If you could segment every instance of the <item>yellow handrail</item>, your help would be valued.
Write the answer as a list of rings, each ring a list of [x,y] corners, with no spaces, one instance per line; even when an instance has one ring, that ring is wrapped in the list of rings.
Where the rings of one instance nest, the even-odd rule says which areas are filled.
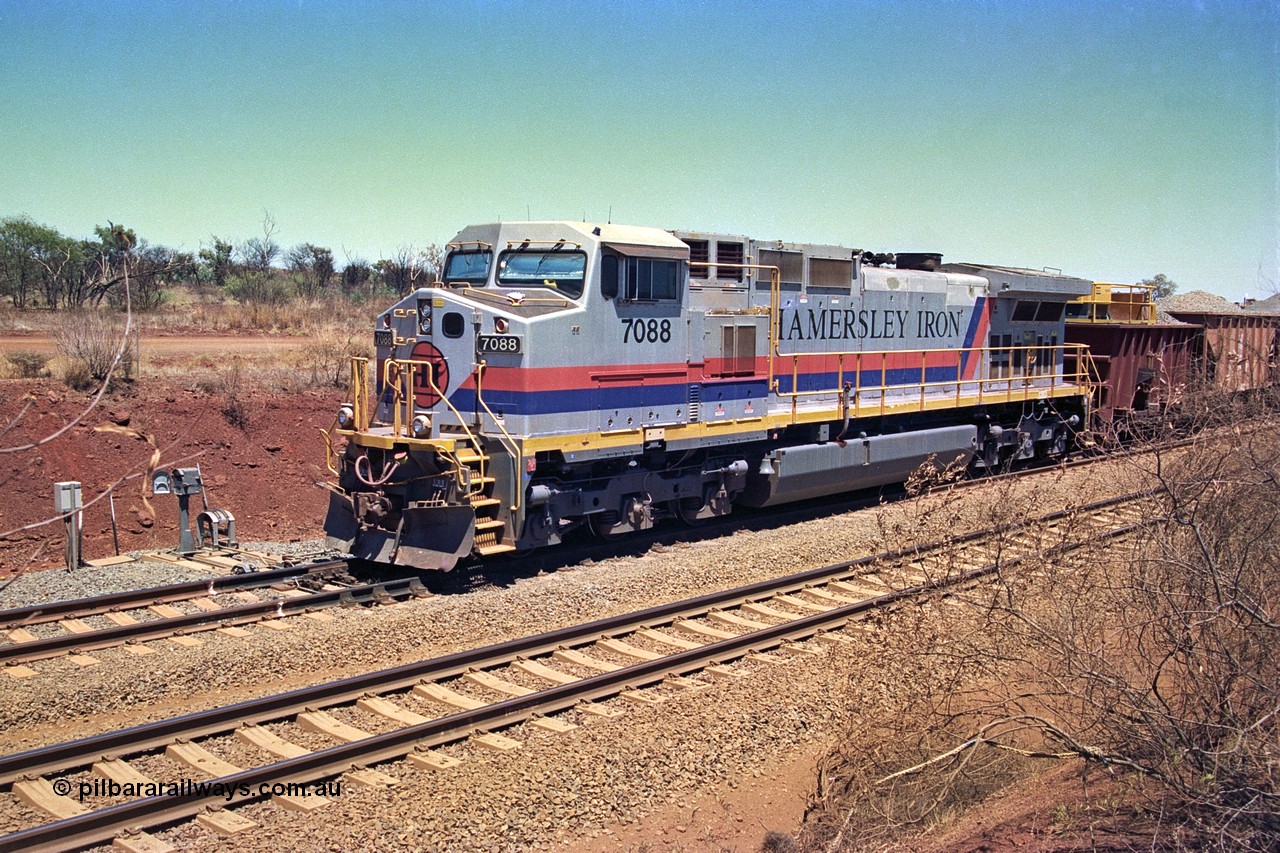
[[[1090,295],[1073,300],[1067,305],[1088,306],[1088,316],[1068,317],[1067,322],[1105,324],[1153,324],[1157,322],[1156,307],[1154,301],[1154,285],[1094,282]],[[1099,316],[1100,308],[1106,308],[1106,316]]]
[[[414,380],[418,367],[424,367],[424,377],[431,390],[449,409],[455,416],[471,444],[479,451],[484,451],[480,441],[467,425],[466,420],[435,382],[431,367],[433,362],[417,359],[387,359],[383,367],[385,384],[395,389],[395,399],[393,403],[393,435],[408,435],[407,426],[402,420],[402,408],[411,408],[416,386]],[[457,467],[455,474],[460,487],[471,494],[470,483],[462,480],[461,471],[464,466],[453,456]],[[485,477],[482,453],[479,473],[481,478]],[[397,375],[395,380],[390,376],[394,366]]]
[[[355,428],[360,431],[367,430],[369,424],[368,397],[368,357],[351,357],[351,377],[353,420]]]
[[[332,438],[330,430],[321,428],[319,430],[322,435],[325,445],[325,463],[326,467],[335,477],[341,475],[334,463],[336,456],[334,452]]]
[[[504,436],[504,442],[513,465],[513,492],[515,496],[515,503],[510,506],[511,511],[519,511],[523,492],[520,467],[523,460],[513,440],[502,423],[494,414],[483,398],[483,390],[482,381],[487,362],[481,359],[476,368],[476,386],[477,400]]]
[[[1052,394],[1065,384],[1083,385],[1087,394],[1097,383],[1088,375],[1092,361],[1087,344],[1059,343],[1053,344],[998,347],[943,348],[919,350],[888,350],[868,352],[803,352],[779,353],[777,357],[791,359],[791,390],[782,391],[777,377],[773,378],[772,393],[780,398],[791,398],[793,415],[800,398],[827,397],[844,394],[845,359],[852,357],[855,377],[852,388],[852,410],[859,412],[866,408],[873,408],[884,414],[892,396],[896,393],[906,400],[918,390],[920,397],[915,403],[922,412],[929,401],[928,389],[955,387],[955,400],[960,402],[964,385],[974,388],[980,401],[990,396],[997,396],[1007,400],[1030,400],[1046,389]],[[837,384],[813,390],[798,390],[799,362],[801,358],[836,358]],[[917,356],[921,361],[919,383],[888,384],[888,361],[892,358],[900,358],[904,363],[899,369],[908,369]],[[945,353],[954,357],[956,376],[945,380],[927,381],[928,355]],[[996,376],[990,374],[992,353],[1011,359],[1014,352],[1024,353],[1023,368],[1011,368],[1007,374]],[[871,370],[879,370],[879,385],[864,385],[861,381],[867,359],[872,360]],[[977,360],[975,375],[967,380],[959,374],[966,355]],[[1057,354],[1076,358],[1075,369],[1057,368]],[[878,396],[870,407],[862,405],[867,394]],[[881,364],[873,366],[877,357]]]
[[[532,246],[549,246],[555,248],[562,248],[566,246],[572,246],[577,250],[582,250],[582,244],[578,242],[563,239],[555,240],[533,240],[528,238],[520,240],[507,240],[507,249],[519,248],[523,249]]]

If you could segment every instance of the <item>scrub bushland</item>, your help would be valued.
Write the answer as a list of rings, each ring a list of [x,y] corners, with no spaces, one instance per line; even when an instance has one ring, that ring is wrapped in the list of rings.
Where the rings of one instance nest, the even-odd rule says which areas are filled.
[[[1280,442],[1278,418],[1264,409],[1243,426],[1222,426],[1200,434],[1191,448],[1136,457],[1129,465],[1134,491],[1154,483],[1163,489],[1149,500],[1145,526],[1122,538],[1055,553],[1052,546],[1076,539],[1077,513],[1042,535],[1042,557],[999,571],[993,580],[939,601],[901,608],[848,651],[860,664],[844,695],[854,723],[822,763],[800,840],[809,849],[875,849],[896,844],[942,824],[997,789],[1054,764],[1078,768],[1084,785],[1106,781],[1107,802],[1082,809],[1059,803],[1059,817],[1074,812],[1074,831],[1102,830],[1160,849],[1273,849],[1280,832]],[[943,501],[895,523],[885,534],[934,540],[954,522],[958,502]],[[983,509],[992,524],[1018,520],[1018,500],[996,496]],[[941,558],[930,569],[939,576],[960,569]],[[1240,411],[1224,404],[1215,410],[1237,425]],[[1002,560],[998,541],[991,560]]]

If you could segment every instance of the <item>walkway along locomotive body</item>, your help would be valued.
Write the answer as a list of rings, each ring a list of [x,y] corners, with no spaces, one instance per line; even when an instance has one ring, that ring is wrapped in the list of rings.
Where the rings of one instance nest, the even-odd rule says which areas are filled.
[[[1088,389],[1081,356],[1061,341],[1065,302],[1090,291],[1088,281],[1021,270],[938,267],[939,255],[899,256],[897,268],[879,268],[851,249],[608,224],[525,222],[469,226],[450,243],[441,281],[403,298],[378,318],[372,392],[366,359],[353,363],[353,402],[343,408],[332,438],[345,437],[345,449],[331,446],[330,466],[337,476],[325,524],[330,544],[362,558],[447,571],[461,559],[553,544],[583,525],[602,537],[645,529],[667,516],[691,521],[726,514],[737,504],[760,507],[902,481],[925,460],[981,466],[1064,453],[1072,430],[1087,418]]]

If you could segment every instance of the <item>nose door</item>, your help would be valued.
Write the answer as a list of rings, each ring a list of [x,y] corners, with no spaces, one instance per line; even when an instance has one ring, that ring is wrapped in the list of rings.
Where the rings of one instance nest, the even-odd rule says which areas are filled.
[[[475,407],[471,401],[459,399],[458,393],[474,387],[471,377],[474,372],[475,358],[473,325],[459,305],[450,304],[437,295],[431,300],[421,299],[419,306],[420,334],[410,356],[416,363],[414,381],[415,404],[418,409],[431,411],[437,423],[453,421],[454,406],[466,418]]]
[[[449,387],[450,375],[449,363],[442,352],[430,341],[421,341],[413,347],[411,358],[414,362],[426,362],[417,366],[414,379],[415,402],[418,409],[432,409],[440,403],[443,394],[447,393]]]

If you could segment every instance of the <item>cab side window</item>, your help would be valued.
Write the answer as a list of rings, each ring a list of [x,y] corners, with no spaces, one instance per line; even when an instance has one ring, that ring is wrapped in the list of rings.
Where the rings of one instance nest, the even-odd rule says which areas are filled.
[[[620,290],[619,268],[619,259],[617,255],[607,254],[602,256],[601,275],[601,293],[607,299],[617,298]]]
[[[631,301],[671,301],[679,298],[678,281],[679,262],[674,260],[628,257],[625,261],[625,285],[624,298]]]

